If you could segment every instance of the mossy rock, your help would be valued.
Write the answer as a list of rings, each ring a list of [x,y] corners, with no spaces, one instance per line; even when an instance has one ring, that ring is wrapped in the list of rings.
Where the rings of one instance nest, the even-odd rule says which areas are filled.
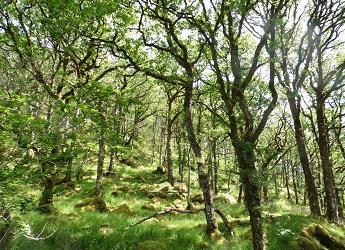
[[[99,197],[95,197],[93,198],[89,198],[82,202],[75,205],[76,208],[84,208],[84,210],[93,211],[104,212],[108,211],[107,206],[103,198]]]
[[[117,191],[113,191],[111,194],[112,196],[117,197],[119,196],[119,192]]]
[[[145,242],[140,242],[137,246],[137,250],[165,250],[169,249],[167,247],[164,243],[157,241],[143,241]]]
[[[179,183],[175,185],[173,189],[178,192],[183,193],[187,192],[187,189],[186,184],[182,183]]]
[[[232,204],[237,204],[237,202],[236,198],[232,196],[229,194],[224,194],[217,196],[214,198],[214,200],[215,203],[221,203],[230,204],[234,205]]]
[[[326,249],[321,247],[318,242],[315,241],[305,237],[298,237],[290,244],[291,248],[291,250],[315,250]]]
[[[191,201],[194,202],[199,202],[201,205],[204,201],[204,199],[203,194],[199,193],[201,194],[196,194],[191,197]]]
[[[213,248],[210,246],[209,246],[207,242],[199,242],[195,244],[194,243],[194,247],[197,249],[210,250]]]
[[[123,204],[109,211],[116,213],[122,214],[128,216],[132,216],[133,214],[133,213],[127,204]]]
[[[162,192],[167,192],[171,189],[167,186],[164,187],[159,190]]]
[[[321,225],[317,224],[311,224],[300,232],[299,236],[291,242],[291,249],[296,250],[300,250],[304,249],[309,250],[327,250],[325,249],[332,250],[345,250],[345,242],[341,240],[339,236],[331,234],[328,230]]]
[[[167,199],[168,197],[168,193],[164,192],[159,192],[161,193],[157,193],[156,196],[163,199]]]
[[[126,193],[130,191],[130,187],[128,186],[122,186],[118,188],[119,191],[124,192]]]
[[[156,212],[156,209],[154,205],[150,203],[146,204],[144,204],[141,208],[145,210],[152,211]]]
[[[173,200],[178,199],[182,200],[183,198],[180,194],[176,192],[177,193],[170,193],[167,195],[169,199],[175,199]]]
[[[172,190],[172,188],[173,188],[169,182],[164,182],[160,184],[159,185],[159,191],[163,192],[167,192]]]
[[[47,204],[41,204],[43,205],[39,205],[37,209],[39,211],[46,214],[52,214],[56,212],[57,212],[55,208],[51,205]]]
[[[172,204],[175,208],[180,209],[184,209],[185,207],[185,206],[181,200],[179,199],[175,199],[177,200],[174,200]]]
[[[149,192],[145,195],[149,198],[154,198],[155,196],[155,194],[151,192]]]
[[[133,190],[129,190],[127,193],[131,195],[137,195],[137,192]]]

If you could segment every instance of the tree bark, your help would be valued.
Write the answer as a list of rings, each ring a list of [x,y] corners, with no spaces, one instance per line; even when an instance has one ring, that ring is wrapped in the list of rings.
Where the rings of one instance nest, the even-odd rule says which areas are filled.
[[[174,185],[173,164],[172,157],[171,143],[172,135],[172,126],[173,122],[171,116],[171,108],[172,103],[169,101],[168,100],[167,123],[167,128],[166,147],[166,155],[167,165],[168,181],[173,187]]]
[[[96,188],[95,192],[97,196],[101,196],[102,193],[103,169],[105,154],[105,133],[103,129],[101,127],[100,135],[98,143],[99,147],[98,156],[97,173],[96,180]]]
[[[292,171],[292,176],[293,186],[295,197],[295,203],[298,204],[299,204],[298,190],[297,183],[297,173],[296,168],[297,167],[293,166],[294,168],[290,171]]]
[[[253,243],[254,249],[264,249],[264,237],[262,225],[262,218],[260,206],[261,205],[260,192],[261,189],[256,178],[255,156],[254,149],[254,144],[249,142],[240,142],[238,143],[234,143],[234,146],[238,160],[241,182],[243,184],[245,204],[250,216],[251,229],[253,238]]]
[[[39,202],[39,210],[45,213],[49,213],[52,211],[53,205],[53,200],[54,184],[54,180],[53,176],[49,175],[47,175],[44,179],[44,189],[42,193],[42,195]]]
[[[308,197],[309,207],[312,215],[317,217],[321,216],[321,212],[318,197],[318,195],[315,183],[314,177],[312,173],[307,152],[305,141],[305,137],[304,132],[300,118],[300,107],[299,100],[296,100],[296,98],[292,92],[288,92],[287,94],[290,110],[293,118],[295,141],[296,139],[297,148],[301,165],[302,167],[306,185],[306,190]]]
[[[316,105],[316,112],[318,132],[318,143],[321,161],[322,170],[323,174],[323,180],[325,191],[326,215],[329,220],[335,223],[339,223],[338,212],[338,208],[335,189],[335,183],[334,179],[333,170],[329,145],[329,138],[326,118],[325,111],[325,101],[322,93],[317,90]]]
[[[205,214],[207,225],[206,231],[207,235],[210,235],[218,230],[218,226],[215,218],[215,214],[212,191],[210,187],[209,178],[205,167],[201,148],[199,144],[194,131],[192,115],[192,103],[193,81],[191,81],[185,84],[184,112],[185,118],[184,116],[185,125],[188,135],[188,139],[196,159],[196,164],[197,164],[199,184],[201,188],[203,193],[205,210]],[[193,79],[192,76],[191,74],[191,79]]]
[[[110,154],[110,158],[109,162],[108,171],[112,173],[113,171],[114,173],[114,164],[116,160],[117,156],[116,158],[116,151],[114,150],[112,150]]]

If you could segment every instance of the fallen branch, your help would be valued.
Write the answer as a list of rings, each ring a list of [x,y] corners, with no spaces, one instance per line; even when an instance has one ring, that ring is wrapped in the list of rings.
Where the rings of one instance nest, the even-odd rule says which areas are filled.
[[[40,233],[36,236],[33,235],[23,234],[23,236],[31,240],[37,240],[35,241],[41,240],[45,240],[49,238],[54,235],[57,230],[56,228],[50,235],[43,237],[41,237],[41,236],[45,230],[45,229],[47,225],[47,224],[46,222],[43,228]]]
[[[204,209],[187,210],[183,210],[174,208],[169,208],[151,215],[142,219],[139,221],[126,227],[125,229],[128,229],[135,226],[140,224],[152,218],[154,218],[158,216],[167,214],[173,212],[181,213],[186,214],[193,214],[198,213],[202,211],[204,211]]]
[[[227,230],[231,237],[232,235],[233,237],[233,229],[230,223],[224,214],[225,213],[222,213],[220,209],[216,208],[215,207],[215,212],[220,216],[223,221],[224,224]]]
[[[177,193],[175,194],[188,193],[185,191],[144,191],[143,193],[147,194],[150,193],[156,194],[157,193]],[[140,192],[139,190],[138,192]]]
[[[204,211],[203,207],[202,209],[185,210],[174,208],[169,208],[164,210],[153,214],[140,220],[139,221],[128,226],[124,229],[128,229],[130,228],[138,225],[152,218],[163,215],[168,214],[172,212],[175,212],[183,214],[195,214]],[[216,208],[215,207],[215,212],[220,216],[223,221],[226,228],[231,237],[232,235],[233,237],[233,230],[231,225],[225,215],[221,211],[220,209]]]

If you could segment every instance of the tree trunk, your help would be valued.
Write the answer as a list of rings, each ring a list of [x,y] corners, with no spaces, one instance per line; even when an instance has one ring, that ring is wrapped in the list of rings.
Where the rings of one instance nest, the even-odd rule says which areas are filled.
[[[53,198],[54,184],[54,180],[53,176],[49,175],[47,175],[44,180],[44,189],[42,193],[42,195],[39,202],[39,206],[38,209],[43,212],[45,213],[49,213],[52,212],[53,206]]]
[[[173,166],[172,155],[171,145],[172,131],[172,126],[173,122],[171,118],[171,103],[169,100],[168,104],[167,119],[167,128],[166,147],[166,153],[167,167],[168,177],[168,181],[173,187],[174,185]]]
[[[290,200],[291,198],[290,190],[289,185],[289,179],[288,166],[288,162],[285,162],[284,167],[285,182],[285,186],[287,191],[287,199]]]
[[[298,192],[297,181],[296,179],[297,173],[295,165],[294,168],[290,171],[292,171],[292,176],[293,186],[295,197],[295,203],[298,204],[299,204]]]
[[[279,196],[278,184],[276,171],[278,170],[274,169],[273,172],[274,187],[275,189],[275,196]]]
[[[72,180],[72,174],[73,160],[73,156],[69,156],[67,162],[66,176],[65,177],[66,182],[71,182]]]
[[[241,183],[239,186],[239,192],[237,200],[238,205],[239,204],[241,204],[242,200],[243,187]]]
[[[188,139],[196,159],[196,164],[197,164],[199,184],[202,190],[204,198],[205,215],[207,224],[206,232],[208,236],[218,231],[218,226],[215,218],[215,214],[212,191],[210,187],[209,178],[205,167],[201,148],[194,131],[192,115],[192,105],[191,101],[192,99],[193,83],[192,81],[185,85],[184,111],[185,118],[184,116],[185,125],[188,135]],[[192,74],[190,71],[191,75],[192,80]]]
[[[343,219],[344,218],[343,209],[343,205],[340,198],[340,193],[338,189],[336,189],[336,196],[338,207],[338,213],[339,219]]]
[[[110,157],[108,169],[109,172],[112,173],[114,172],[114,163],[116,162],[117,158],[116,151],[114,150],[112,150],[110,154]]]
[[[305,142],[305,137],[304,132],[300,118],[300,106],[299,102],[294,95],[294,93],[289,92],[287,93],[290,110],[293,118],[294,128],[294,133],[300,160],[301,165],[303,169],[304,176],[306,185],[306,191],[308,196],[309,206],[312,215],[317,217],[321,216],[321,212],[319,204],[317,189],[316,189],[314,177],[311,170]],[[296,101],[298,102],[296,105]]]
[[[252,231],[254,249],[259,250],[264,249],[264,237],[262,225],[262,221],[260,197],[260,191],[261,189],[258,184],[258,180],[256,178],[257,173],[255,165],[255,161],[254,144],[251,142],[246,142],[242,141],[234,144],[233,143],[238,160],[241,182],[243,184],[245,204],[250,216],[251,231]]]
[[[318,133],[318,143],[321,160],[321,164],[323,173],[323,180],[325,191],[326,214],[328,219],[332,222],[339,223],[337,201],[336,197],[334,177],[329,145],[329,141],[327,124],[325,112],[325,103],[323,95],[317,91],[317,105],[316,110]]]
[[[217,141],[215,137],[212,146],[213,164],[213,182],[214,190],[215,194],[218,194],[218,168],[217,151],[216,153],[217,145]]]
[[[184,146],[182,150],[181,141],[181,137],[178,141],[178,146],[179,162],[179,178],[181,183],[183,183],[184,179],[184,169],[186,162],[186,150]]]
[[[101,196],[102,192],[103,171],[104,160],[105,156],[105,134],[104,130],[101,128],[99,140],[98,145],[99,145],[98,160],[97,168],[96,185],[96,194],[97,196]]]
[[[191,197],[191,171],[190,154],[190,149],[188,150],[187,161],[188,170],[187,185],[187,205],[186,209],[189,210],[193,209],[192,208]]]

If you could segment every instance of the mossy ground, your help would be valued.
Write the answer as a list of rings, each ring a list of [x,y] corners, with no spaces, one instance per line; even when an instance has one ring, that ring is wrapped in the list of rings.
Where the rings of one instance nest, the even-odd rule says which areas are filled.
[[[152,185],[164,182],[166,177],[152,174],[154,168],[140,168],[118,167],[116,176],[104,179],[104,199],[109,207],[116,207],[122,204],[127,204],[133,214],[129,215],[111,212],[100,213],[76,208],[75,205],[90,197],[94,189],[94,176],[90,176],[76,185],[75,189],[70,190],[58,187],[54,199],[55,213],[48,215],[42,214],[34,210],[24,213],[12,213],[18,230],[11,244],[11,249],[106,249],[150,249],[150,242],[159,242],[160,246],[152,244],[151,248],[172,249],[236,249],[243,250],[252,248],[250,227],[248,223],[238,223],[235,229],[235,235],[231,238],[226,235],[226,230],[219,218],[220,230],[224,235],[226,240],[218,241],[210,240],[204,236],[203,226],[205,222],[203,214],[169,214],[147,223],[143,223],[129,229],[127,226],[138,221],[144,217],[153,214],[153,211],[142,209],[143,205],[152,201],[139,191],[144,185]],[[304,227],[312,223],[319,223],[329,230],[334,231],[340,235],[345,235],[344,228],[329,225],[326,221],[317,220],[307,216],[305,209],[281,200],[263,206],[264,224],[268,250],[288,249],[289,244]],[[222,203],[217,205],[232,220],[237,219],[244,222],[248,221],[248,216],[243,205]],[[45,237],[53,232],[55,232],[52,236],[44,240],[32,240],[24,236],[25,233],[36,236]],[[173,199],[163,199],[157,207],[157,211],[172,204]],[[110,194],[125,186],[136,192],[119,192],[117,196]],[[40,192],[35,192],[28,187],[26,191],[37,200]],[[195,191],[198,185],[193,181]]]

